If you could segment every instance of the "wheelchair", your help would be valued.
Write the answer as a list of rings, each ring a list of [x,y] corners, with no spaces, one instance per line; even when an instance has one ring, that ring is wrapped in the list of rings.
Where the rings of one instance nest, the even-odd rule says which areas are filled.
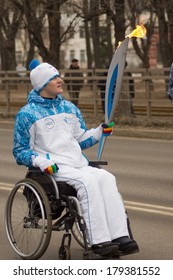
[[[82,216],[80,204],[77,198],[77,194],[74,188],[63,182],[56,182],[52,176],[40,171],[38,168],[28,168],[25,178],[16,183],[9,195],[6,203],[5,214],[5,227],[8,239],[14,251],[23,259],[29,260],[38,259],[43,255],[48,247],[51,237],[52,231],[65,231],[58,252],[60,260],[66,260],[71,259],[70,244],[71,246],[71,237],[73,236],[77,242],[83,249],[83,259],[97,259],[97,256],[93,257],[87,238],[85,222]],[[90,162],[90,165],[97,168],[102,168],[99,166],[107,164],[106,162]],[[129,220],[127,215],[127,221],[130,239],[134,239],[132,233]],[[118,253],[116,258],[120,257]]]

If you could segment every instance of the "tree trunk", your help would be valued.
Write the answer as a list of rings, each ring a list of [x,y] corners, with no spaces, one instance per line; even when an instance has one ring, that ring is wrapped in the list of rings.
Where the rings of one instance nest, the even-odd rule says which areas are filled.
[[[88,21],[85,20],[84,23],[85,34],[86,46],[87,62],[87,68],[90,69],[92,68],[92,56],[91,51],[90,38],[90,34],[89,30]],[[88,6],[88,0],[84,0],[83,5],[84,15],[87,15],[89,13]]]
[[[167,22],[165,18],[165,10],[163,8],[159,7],[158,7],[157,11],[158,15],[159,29],[159,42],[162,59],[163,65],[164,67],[168,67],[170,66],[171,56],[170,51],[170,47],[168,39],[168,27]]]
[[[116,12],[114,18],[112,18],[114,24],[115,36],[115,47],[116,49],[119,43],[119,42],[123,41],[125,37],[125,20],[124,9],[125,1],[123,0],[114,0],[115,12]]]
[[[100,37],[99,22],[99,18],[100,17],[96,16],[91,20],[91,31],[92,39],[93,43],[94,55],[95,68],[99,68],[101,67],[100,62],[100,43],[99,45]],[[97,10],[98,10],[99,4],[98,0],[97,0],[93,2],[93,0],[90,0],[90,5],[91,11],[94,10],[95,10],[95,14],[98,14]]]
[[[61,46],[60,39],[60,11],[56,10],[56,12],[58,15],[59,16],[53,14],[53,11],[52,13],[48,13],[49,25],[49,33],[50,43],[48,59],[50,63],[54,65],[57,68],[61,67],[60,66],[60,44]],[[56,25],[56,29],[55,27]]]
[[[109,62],[111,61],[113,54],[112,38],[111,27],[111,21],[110,16],[107,16],[107,34],[106,32],[107,36],[107,54]]]
[[[167,6],[166,7],[168,18],[169,29],[170,39],[170,55],[171,57],[170,66],[173,60],[173,4],[172,0],[169,0],[169,2]]]
[[[14,38],[13,40],[11,37],[11,40],[8,38],[5,39],[0,30],[0,47],[1,65],[1,69],[4,70],[15,70],[16,68],[15,48]]]
[[[1,69],[4,70],[15,70],[16,68],[15,50],[15,45],[12,46],[7,48],[5,45],[6,45],[5,43],[4,46],[0,48],[1,56]]]
[[[29,49],[27,55],[26,64],[26,68],[29,69],[29,65],[31,61],[34,57],[35,53],[35,46],[34,41],[31,35],[29,34],[28,33],[29,45]]]
[[[22,20],[22,16],[21,12],[16,9],[12,10],[10,6],[6,8],[6,1],[1,1],[0,6],[0,48],[1,62],[2,66],[1,69],[4,70],[14,70],[16,69],[16,65],[15,44],[15,40],[17,32],[20,26]]]

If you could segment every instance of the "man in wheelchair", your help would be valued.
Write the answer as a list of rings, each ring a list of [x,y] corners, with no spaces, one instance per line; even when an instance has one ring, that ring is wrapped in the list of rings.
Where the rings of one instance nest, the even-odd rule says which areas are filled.
[[[130,238],[127,223],[127,218],[123,202],[116,185],[116,178],[106,170],[90,166],[87,158],[83,155],[82,150],[86,149],[97,143],[101,138],[103,132],[108,136],[112,134],[112,127],[105,128],[105,124],[87,131],[86,126],[79,109],[72,103],[63,99],[61,95],[63,92],[63,82],[58,71],[51,65],[47,63],[43,63],[33,60],[30,64],[30,77],[33,88],[28,97],[28,104],[21,108],[16,117],[15,124],[13,153],[17,163],[29,167],[38,167],[40,170],[52,175],[57,182],[66,182],[77,191],[77,197],[80,203],[84,220],[86,224],[87,235],[92,251],[101,256],[114,256],[120,251],[125,254],[138,251],[138,246],[135,240]]]

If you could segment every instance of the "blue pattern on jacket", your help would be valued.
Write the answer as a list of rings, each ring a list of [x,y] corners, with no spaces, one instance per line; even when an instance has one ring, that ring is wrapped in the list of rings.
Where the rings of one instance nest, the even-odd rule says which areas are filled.
[[[48,116],[59,114],[63,113],[63,112],[71,114],[75,114],[79,120],[81,128],[86,132],[86,126],[80,111],[74,104],[70,102],[63,99],[61,95],[57,95],[56,99],[47,99],[43,98],[33,89],[29,94],[28,98],[28,102],[18,113],[15,120],[14,133],[13,154],[16,160],[19,165],[25,165],[29,167],[32,166],[32,156],[38,154],[32,150],[30,146],[30,130],[33,124],[37,121]],[[98,142],[94,137],[90,137],[79,144],[82,150],[88,148],[92,146]]]

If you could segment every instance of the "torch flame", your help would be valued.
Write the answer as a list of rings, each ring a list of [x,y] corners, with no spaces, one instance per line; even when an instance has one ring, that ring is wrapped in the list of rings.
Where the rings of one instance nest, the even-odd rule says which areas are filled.
[[[130,38],[134,37],[141,38],[145,36],[147,31],[143,24],[139,24],[141,25],[136,25],[136,29],[133,30],[130,34],[125,37],[125,38],[129,37]],[[121,44],[123,42],[119,41],[121,42],[118,42],[118,44],[117,49]]]
[[[130,38],[134,37],[141,38],[145,36],[147,31],[146,32],[146,27],[145,29],[144,25],[140,24],[142,25],[136,25],[136,29],[134,29],[129,35],[125,36]]]

